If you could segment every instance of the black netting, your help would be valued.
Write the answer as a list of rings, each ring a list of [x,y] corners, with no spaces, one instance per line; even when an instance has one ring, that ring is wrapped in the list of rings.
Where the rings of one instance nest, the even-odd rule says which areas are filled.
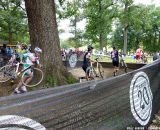
[[[63,129],[70,130],[74,129],[78,129],[93,130],[91,129],[100,130],[123,130],[131,126],[140,126],[133,116],[131,111],[130,102],[130,88],[131,82],[134,76],[138,72],[144,72],[148,75],[150,83],[151,90],[153,95],[153,107],[152,116],[156,113],[160,106],[160,101],[159,103],[160,95],[160,61],[156,61],[153,64],[144,66],[138,70],[119,76],[112,78],[107,79],[100,81],[92,81],[84,83],[58,87],[59,88],[51,88],[43,90],[32,92],[26,94],[13,96],[5,97],[0,98],[0,116],[7,115],[17,115],[27,117],[32,119],[42,124],[48,129],[62,130]],[[92,86],[96,86],[93,90]]]

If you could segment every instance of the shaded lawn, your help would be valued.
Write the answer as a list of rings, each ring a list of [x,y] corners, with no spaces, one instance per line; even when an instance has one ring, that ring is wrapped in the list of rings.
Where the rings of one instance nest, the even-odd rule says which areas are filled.
[[[108,56],[100,56],[100,57],[99,61],[102,62],[112,62],[111,58]],[[136,60],[133,59],[133,57],[124,57],[126,58],[122,58],[124,59],[126,63],[137,63]],[[151,56],[149,56],[147,57],[148,63],[152,63],[153,61],[153,57]],[[94,54],[92,57],[93,61],[96,57]]]

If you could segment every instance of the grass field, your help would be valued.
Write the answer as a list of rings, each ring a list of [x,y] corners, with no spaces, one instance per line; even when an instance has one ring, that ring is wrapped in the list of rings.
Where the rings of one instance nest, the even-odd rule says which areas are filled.
[[[111,58],[108,56],[101,56],[99,60],[101,62],[112,62]],[[124,57],[126,58],[122,58],[124,59],[126,63],[137,63],[137,61],[132,58],[134,57]],[[147,57],[148,63],[152,63],[154,61],[152,59],[154,58],[150,56],[151,57]],[[93,59],[97,58],[95,57],[97,56],[93,56]]]

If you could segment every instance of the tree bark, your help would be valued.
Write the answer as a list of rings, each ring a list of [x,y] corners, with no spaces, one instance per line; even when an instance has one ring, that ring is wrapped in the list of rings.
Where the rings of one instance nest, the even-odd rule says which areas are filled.
[[[103,33],[102,29],[103,31],[102,27],[103,29],[103,24],[101,22],[100,27],[100,35],[99,33],[100,37],[99,38],[100,50],[103,50],[104,44],[103,45],[104,42],[104,38]],[[102,14],[102,0],[98,0],[99,8],[100,19],[103,19]]]
[[[128,39],[128,23],[127,20],[124,26],[124,43],[123,52],[126,56],[127,53],[127,49]],[[125,6],[124,12],[127,13],[128,11],[128,1],[127,3],[126,1]]]
[[[53,0],[25,0],[25,4],[28,18],[29,30],[30,35],[30,39],[32,47],[33,48],[37,46],[41,48],[42,48],[41,62],[43,66],[43,71],[45,75],[45,84],[49,78],[51,80],[55,80],[53,82],[57,85],[67,84],[66,79],[68,75],[66,68],[65,68],[61,59],[60,50],[60,45],[58,33],[56,18],[55,1]]]
[[[8,41],[9,41],[9,44],[12,44],[13,43],[13,35],[12,35],[11,26],[10,25],[8,26],[9,27],[9,31],[8,31],[8,39],[9,39]],[[10,23],[9,23],[10,24]]]
[[[103,50],[104,44],[104,37],[102,33],[100,33],[100,50]]]
[[[158,45],[160,45],[160,30],[159,32],[159,36],[158,41]]]
[[[13,41],[12,38],[13,40],[12,29],[11,22],[11,18],[9,16],[8,21],[8,40],[10,45]],[[7,11],[11,12],[10,11],[10,4],[9,0],[6,1],[7,7]]]
[[[128,27],[129,26],[125,25],[124,32],[124,46],[123,51],[125,55],[127,54],[127,50],[128,40]]]

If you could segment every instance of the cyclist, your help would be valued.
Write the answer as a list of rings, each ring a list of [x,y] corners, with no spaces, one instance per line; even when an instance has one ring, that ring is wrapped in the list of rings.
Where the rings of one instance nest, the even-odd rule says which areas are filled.
[[[37,64],[40,68],[41,66],[40,62],[39,64],[40,55],[42,52],[42,50],[38,47],[37,46],[34,50],[34,53],[29,52],[22,55],[23,58],[25,59],[24,62],[22,60],[19,62],[23,64],[23,68],[25,69],[29,67],[30,66],[36,65]],[[23,85],[21,81],[20,82],[16,88],[14,92],[15,94],[19,94],[22,93],[27,92],[27,90],[26,86]],[[26,84],[30,82],[31,81],[33,76],[33,71],[32,73],[31,69],[28,69],[26,73],[25,71],[25,75],[24,79],[22,79]]]
[[[114,46],[112,52],[111,50],[111,55],[112,63],[114,67],[113,76],[116,76],[116,74],[119,69],[119,54],[115,47]]]
[[[89,44],[88,49],[88,50],[85,54],[83,59],[83,63],[82,68],[85,72],[86,79],[88,80],[89,76],[89,70],[86,68],[89,68],[91,65],[92,60],[91,59],[92,50],[94,49],[91,44],[90,46]]]

